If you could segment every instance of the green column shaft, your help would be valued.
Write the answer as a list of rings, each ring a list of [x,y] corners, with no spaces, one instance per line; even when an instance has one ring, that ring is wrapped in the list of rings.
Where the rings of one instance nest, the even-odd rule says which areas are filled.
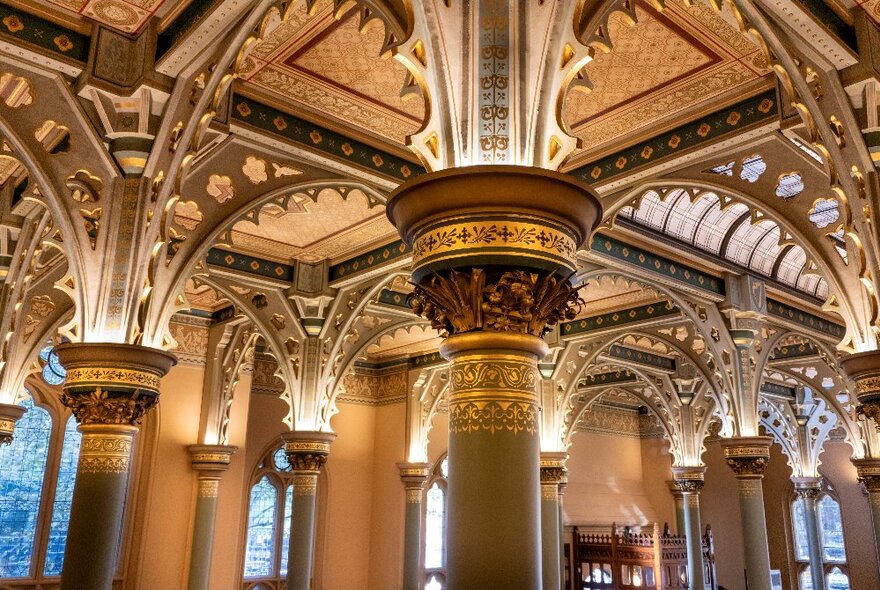
[[[694,590],[704,590],[706,584],[705,579],[705,570],[703,556],[699,492],[684,492],[683,497],[683,507],[684,529],[686,536],[686,541],[688,561],[688,571],[689,589]]]
[[[560,566],[562,557],[560,551],[560,507],[558,489],[558,483],[541,483],[541,498],[542,560],[543,590],[561,590],[562,584]]]
[[[452,590],[502,589],[509,590],[540,590],[542,582],[539,471],[538,403],[536,389],[538,376],[536,356],[517,350],[475,350],[476,346],[452,352],[451,387],[448,402],[450,415],[447,555],[448,587]],[[481,333],[470,338],[471,343],[483,337]],[[452,337],[443,346],[452,348]]]
[[[72,501],[65,555],[60,585],[61,590],[110,590],[117,566],[130,464],[132,440],[137,428],[133,426],[89,424],[78,427],[83,434]]]
[[[404,563],[403,590],[421,590],[421,573],[420,568],[422,511],[421,488],[414,489],[408,488],[405,508],[404,551]]]
[[[197,497],[195,510],[194,527],[187,590],[207,590],[209,586],[211,563],[217,507],[219,479],[215,477],[199,477]]]
[[[673,495],[675,507],[676,523],[676,532],[679,536],[686,535],[687,527],[685,520],[685,504],[684,497],[681,492],[675,492]]]
[[[738,488],[744,547],[744,551],[748,588],[753,589],[770,588],[770,567],[769,552],[761,476],[738,476]]]
[[[287,585],[287,590],[309,590],[311,586],[316,514],[317,471],[298,471],[294,477],[294,487],[288,562]]]
[[[880,564],[880,488],[876,489],[869,489],[869,503],[872,516],[873,527],[874,535],[875,549],[878,561]]]
[[[825,590],[825,581],[823,567],[823,563],[817,507],[816,496],[811,494],[800,494],[804,505],[809,558],[811,575],[813,586],[813,590]]]

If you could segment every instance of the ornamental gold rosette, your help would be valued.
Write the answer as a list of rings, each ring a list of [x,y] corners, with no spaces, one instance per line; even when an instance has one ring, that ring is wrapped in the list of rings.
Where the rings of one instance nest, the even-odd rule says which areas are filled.
[[[176,356],[165,351],[136,345],[103,343],[69,343],[56,346],[57,357],[68,372],[61,398],[63,405],[71,408],[80,424],[139,424],[146,412],[158,402],[160,380],[176,362]]]
[[[859,403],[858,413],[874,421],[878,430],[880,430],[880,351],[869,351],[850,355],[839,362],[841,368],[850,380],[854,382],[856,397]]]

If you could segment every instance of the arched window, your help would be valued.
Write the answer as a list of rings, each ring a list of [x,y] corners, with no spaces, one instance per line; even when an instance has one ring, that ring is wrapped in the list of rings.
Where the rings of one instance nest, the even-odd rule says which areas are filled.
[[[824,489],[817,499],[818,518],[823,559],[823,571],[826,581],[827,590],[850,590],[849,580],[846,569],[846,559],[841,512],[838,501],[830,494],[828,489]],[[798,567],[799,590],[812,590],[813,586],[810,574],[809,554],[804,501],[798,497],[791,504],[795,557]]]
[[[54,587],[61,573],[81,439],[75,419],[56,403],[57,391],[41,382],[40,376],[29,377],[28,388],[19,403],[28,410],[16,424],[12,444],[0,448],[0,587],[5,587],[2,579],[15,578],[19,582],[35,582],[38,587]]]
[[[433,475],[428,483],[425,501],[425,541],[424,548],[425,590],[444,590],[446,586],[446,538],[447,504],[446,500],[448,459],[444,458],[435,468]]]
[[[31,577],[35,549],[35,538],[40,511],[42,494],[52,426],[52,421],[48,412],[34,404],[32,398],[28,397],[20,404],[28,410],[16,424],[12,444],[0,448],[0,578]]]
[[[49,534],[44,570],[44,576],[59,576],[61,572],[68,528],[73,493],[82,435],[78,430],[75,418],[71,416],[67,421],[64,433],[63,444]]]
[[[293,500],[292,471],[281,443],[264,456],[257,469],[251,489],[247,523],[247,531],[244,568],[244,589],[249,590],[272,590],[282,587],[287,575]]]

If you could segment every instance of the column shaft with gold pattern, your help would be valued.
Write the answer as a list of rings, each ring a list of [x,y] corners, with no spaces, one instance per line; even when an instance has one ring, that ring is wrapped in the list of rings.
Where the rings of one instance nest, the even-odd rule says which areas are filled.
[[[295,431],[284,434],[285,452],[293,471],[293,499],[286,590],[310,590],[314,557],[317,490],[318,476],[327,459],[331,442],[335,439],[335,434],[323,432]]]
[[[413,280],[416,285],[409,305],[445,336],[440,353],[450,361],[447,544],[447,586],[454,589],[503,588],[510,590],[541,590],[542,570],[539,410],[537,387],[540,380],[537,363],[548,351],[541,338],[549,327],[563,319],[573,319],[583,304],[570,280],[576,270],[576,254],[601,217],[601,205],[590,189],[563,175],[534,168],[507,166],[477,166],[430,173],[400,186],[389,200],[387,214],[413,252]]]
[[[861,459],[852,461],[856,467],[859,480],[865,487],[868,493],[868,500],[872,517],[874,535],[875,549],[879,562],[880,560],[880,459]]]
[[[219,445],[192,445],[188,447],[191,457],[192,468],[198,473],[198,482],[188,580],[188,590],[208,590],[209,584],[219,488],[223,473],[228,469],[232,454],[236,451],[238,447]]]
[[[743,537],[747,584],[749,588],[770,588],[770,569],[769,548],[762,485],[763,474],[769,461],[769,448],[773,441],[770,437],[758,436],[726,439],[722,441],[725,459],[728,465],[734,472],[738,481],[738,491]]]
[[[404,533],[403,580],[403,590],[422,590],[421,570],[420,566],[424,488],[431,471],[431,465],[426,463],[398,463],[401,479],[404,485],[406,495]]]
[[[74,412],[82,438],[72,503],[65,554],[60,586],[61,590],[110,590],[116,572],[129,476],[133,440],[143,415],[158,403],[160,380],[177,360],[173,354],[136,345],[75,343],[59,345],[56,349],[59,359],[67,371],[61,402]]]

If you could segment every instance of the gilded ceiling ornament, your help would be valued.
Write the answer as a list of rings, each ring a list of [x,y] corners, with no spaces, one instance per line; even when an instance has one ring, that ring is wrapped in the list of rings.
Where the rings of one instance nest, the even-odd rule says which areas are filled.
[[[34,99],[30,82],[26,78],[17,76],[10,73],[5,73],[0,76],[0,99],[9,107],[14,109],[19,107],[31,105]]]
[[[231,178],[225,175],[211,174],[206,189],[209,195],[213,197],[218,203],[222,204],[235,197],[235,190]]]
[[[179,225],[189,231],[195,230],[201,223],[204,217],[200,210],[197,202],[193,201],[178,201],[175,206],[174,213],[173,222]]]
[[[100,193],[103,187],[103,181],[86,169],[81,169],[66,179],[66,186],[70,189],[73,200],[79,203],[92,202],[97,202],[100,198]]]
[[[249,179],[254,184],[259,184],[268,180],[267,165],[265,160],[252,156],[247,156],[244,164],[242,167],[242,171]]]

